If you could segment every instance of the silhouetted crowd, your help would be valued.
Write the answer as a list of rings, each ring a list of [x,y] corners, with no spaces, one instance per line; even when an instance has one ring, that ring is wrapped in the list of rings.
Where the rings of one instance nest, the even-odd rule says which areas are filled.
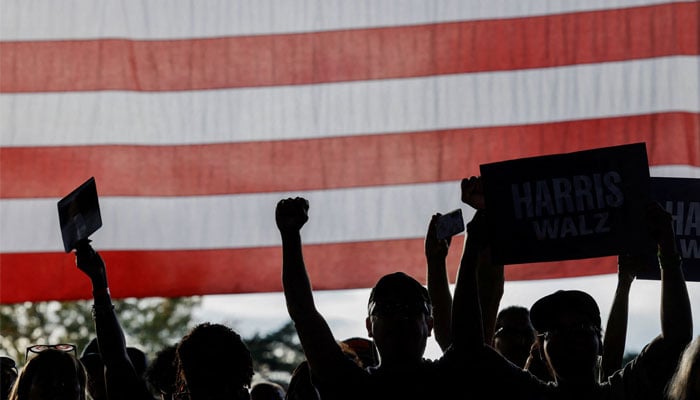
[[[336,339],[315,304],[304,258],[300,231],[309,218],[309,202],[302,198],[287,198],[278,202],[274,215],[282,240],[282,279],[287,308],[304,351],[305,359],[294,371],[287,387],[271,382],[252,383],[254,373],[251,353],[239,334],[223,324],[200,323],[173,346],[162,349],[150,363],[142,351],[128,346],[110,297],[105,264],[88,240],[80,241],[75,252],[78,267],[92,281],[96,338],[79,354],[72,344],[34,345],[27,349],[26,363],[20,370],[12,359],[2,356],[2,400],[85,400],[189,399],[194,400],[284,399],[297,400],[525,399],[538,400],[700,400],[700,337],[693,338],[690,302],[676,245],[671,215],[656,203],[649,204],[645,217],[656,246],[661,274],[661,332],[633,360],[623,365],[630,288],[645,259],[625,254],[618,257],[618,285],[605,331],[595,299],[581,290],[559,290],[542,297],[529,308],[518,306],[499,309],[504,289],[503,266],[492,262],[482,182],[478,176],[461,181],[461,201],[477,210],[466,226],[466,236],[454,289],[451,293],[445,266],[451,238],[438,238],[437,227],[441,214],[435,213],[429,222],[425,242],[427,288],[401,270],[381,277],[372,289],[367,303],[366,338]],[[434,334],[443,354],[436,360],[423,358],[428,337]]]

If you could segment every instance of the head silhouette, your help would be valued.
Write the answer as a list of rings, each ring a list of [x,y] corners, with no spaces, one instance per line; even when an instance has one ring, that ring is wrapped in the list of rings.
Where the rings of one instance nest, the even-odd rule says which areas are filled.
[[[530,320],[529,309],[519,306],[512,306],[501,310],[497,316],[493,341],[493,345],[496,350],[508,360],[522,368],[524,367],[530,352],[530,350],[536,338],[536,332]]]
[[[41,399],[64,400],[86,400],[86,373],[80,361],[69,352],[50,349],[41,352],[29,360],[20,373],[10,396],[11,400],[30,400]]]
[[[146,380],[155,391],[160,394],[163,399],[170,399],[176,390],[175,383],[177,374],[176,353],[176,345],[165,347],[157,353],[153,361],[148,367],[145,373]]]
[[[422,359],[428,338],[433,327],[432,308],[428,292],[418,281],[402,272],[398,272],[382,276],[370,293],[366,323],[369,337],[373,339],[379,354],[379,367],[391,365],[399,365],[418,362]]]
[[[18,371],[14,359],[4,356],[0,356],[0,399],[5,400],[8,398],[13,385],[18,375]]]
[[[602,352],[602,341],[600,312],[596,302],[591,296],[584,292],[575,290],[565,291],[561,290],[540,299],[531,307],[530,317],[535,329],[544,337],[544,353],[555,374],[555,378],[558,382],[563,381],[589,381],[594,378],[598,357]]]
[[[285,396],[285,392],[282,386],[278,384],[271,382],[260,382],[253,385],[250,394],[251,400],[284,400]]]
[[[218,324],[203,323],[197,326],[181,340],[177,348],[178,368],[178,393],[189,393],[190,399],[195,400],[205,399],[209,400],[224,399],[228,400],[249,399],[248,391],[253,374],[253,370],[251,354],[239,335],[228,327]]]

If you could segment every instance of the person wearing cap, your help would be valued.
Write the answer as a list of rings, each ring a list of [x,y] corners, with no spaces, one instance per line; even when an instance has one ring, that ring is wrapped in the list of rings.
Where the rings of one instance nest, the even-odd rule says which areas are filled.
[[[545,383],[488,352],[483,352],[479,362],[486,373],[481,377],[504,383],[494,398],[523,398],[581,400],[646,399],[662,399],[664,388],[671,378],[681,353],[692,337],[692,319],[688,294],[676,247],[671,215],[658,204],[653,202],[648,209],[647,218],[652,236],[658,244],[658,256],[661,268],[661,334],[649,343],[635,359],[600,383],[597,374],[597,361],[602,352],[601,323],[599,308],[594,299],[585,292],[575,290],[557,291],[538,300],[530,309],[531,320],[539,335],[540,351],[552,371],[554,382]],[[477,293],[471,293],[472,301],[478,302]],[[477,322],[478,313],[472,319]]]
[[[423,358],[427,339],[431,332],[433,324],[430,298],[425,288],[413,278],[399,271],[382,277],[371,290],[366,321],[367,334],[373,339],[379,358],[377,365],[364,370],[343,354],[327,324],[316,308],[303,257],[300,230],[308,219],[308,202],[302,198],[281,199],[276,208],[276,222],[282,238],[283,260],[282,276],[284,293],[289,314],[295,324],[315,384],[322,399],[433,399],[453,397],[456,390],[464,392],[465,385],[464,378],[469,376],[468,354],[474,342],[476,326],[467,323],[460,315],[467,315],[463,308],[470,306],[458,280],[453,303],[452,345],[440,359],[432,361]],[[474,252],[470,250],[470,242],[466,240],[463,262],[475,260]]]

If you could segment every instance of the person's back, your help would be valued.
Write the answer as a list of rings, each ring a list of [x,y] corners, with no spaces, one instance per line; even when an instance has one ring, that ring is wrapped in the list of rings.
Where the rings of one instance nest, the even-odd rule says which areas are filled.
[[[218,324],[203,323],[197,326],[181,340],[177,348],[178,369],[177,394],[181,396],[188,395],[189,400],[249,400],[249,389],[253,373],[252,359],[249,350],[238,334],[226,326]]]

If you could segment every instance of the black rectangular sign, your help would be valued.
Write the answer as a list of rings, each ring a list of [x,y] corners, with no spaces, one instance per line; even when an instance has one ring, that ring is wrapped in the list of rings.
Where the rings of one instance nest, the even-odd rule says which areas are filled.
[[[700,179],[684,178],[659,178],[653,177],[651,181],[651,199],[656,201],[673,216],[674,231],[677,239],[677,249],[682,258],[682,262],[685,278],[689,281],[700,281]],[[653,256],[652,268],[639,274],[638,277],[642,279],[660,279],[660,272],[657,260]]]
[[[87,238],[101,227],[102,223],[95,180],[93,176],[62,199],[57,204],[58,208],[59,220],[63,243],[65,252],[71,252],[75,247],[77,242]]]
[[[637,143],[569,153],[520,159],[481,165],[481,172],[488,215],[493,260],[498,263],[511,264],[597,257],[627,253],[647,239],[644,215],[649,197],[649,170],[645,143]]]

